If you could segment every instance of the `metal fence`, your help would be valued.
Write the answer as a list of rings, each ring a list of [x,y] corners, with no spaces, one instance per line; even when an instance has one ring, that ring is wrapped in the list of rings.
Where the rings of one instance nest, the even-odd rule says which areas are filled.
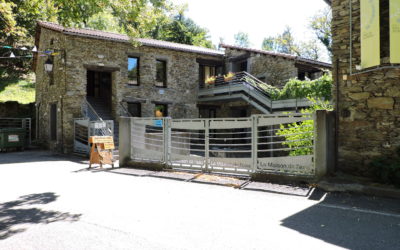
[[[114,124],[112,120],[102,121],[92,121],[88,119],[83,118],[81,119],[74,119],[74,153],[84,155],[88,155],[90,151],[90,147],[89,138],[91,136],[113,136]]]
[[[26,146],[30,146],[32,141],[32,129],[31,118],[0,118],[0,128],[24,128],[26,131],[26,139],[25,137]]]
[[[315,166],[314,161],[316,144],[314,135],[316,134],[315,115],[307,114],[289,114],[285,115],[256,115],[246,118],[202,119],[140,118],[130,118],[130,160],[141,162],[155,162],[164,164],[176,169],[187,169],[208,172],[217,172],[247,175],[258,172],[266,172],[296,175],[304,175],[308,176],[315,175]]]

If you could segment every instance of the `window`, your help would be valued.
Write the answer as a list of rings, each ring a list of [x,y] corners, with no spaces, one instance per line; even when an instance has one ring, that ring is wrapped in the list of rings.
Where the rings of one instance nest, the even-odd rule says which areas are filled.
[[[57,140],[57,104],[51,104],[50,107],[50,140],[55,141]]]
[[[135,57],[129,57],[128,60],[128,84],[137,85],[139,85],[139,58]]]
[[[243,72],[241,71],[247,71],[248,63],[247,65],[247,60],[240,62],[239,65],[239,71]]]
[[[167,80],[166,67],[166,61],[158,60],[156,60],[156,86],[159,87],[166,87]]]
[[[131,115],[133,117],[141,117],[141,103],[128,103],[128,111]]]
[[[304,72],[298,72],[298,78],[297,76],[298,80],[305,80],[306,76],[306,73]]]
[[[156,104],[155,107],[154,113],[155,117],[167,117],[168,115],[168,106],[165,104]]]
[[[214,66],[200,65],[200,86],[203,86],[205,82],[207,79],[208,78],[212,76],[222,76],[223,74],[223,67],[221,66]]]

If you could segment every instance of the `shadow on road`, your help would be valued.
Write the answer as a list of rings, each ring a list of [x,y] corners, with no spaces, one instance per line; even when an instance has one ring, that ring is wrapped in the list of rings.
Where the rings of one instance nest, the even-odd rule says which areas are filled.
[[[19,197],[19,199],[0,204],[0,241],[18,233],[25,231],[25,229],[20,227],[24,224],[46,224],[61,221],[68,221],[73,222],[79,220],[81,215],[79,214],[73,214],[56,211],[48,211],[31,206],[47,204],[55,201],[58,196],[51,192],[45,192],[47,193],[32,194]]]
[[[301,233],[347,249],[400,249],[400,243],[399,239],[400,231],[400,203],[396,200],[387,199],[348,194],[332,194],[327,196],[323,201],[311,207],[282,220],[281,225],[288,228],[295,230]]]

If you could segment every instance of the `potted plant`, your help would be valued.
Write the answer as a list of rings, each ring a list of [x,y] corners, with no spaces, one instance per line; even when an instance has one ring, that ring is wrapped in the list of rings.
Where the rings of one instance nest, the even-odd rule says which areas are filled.
[[[227,73],[229,74],[224,75],[224,81],[227,82],[232,80],[235,75],[235,73],[231,72]]]
[[[209,87],[213,86],[214,82],[215,83],[216,78],[215,76],[212,76],[208,77],[205,81],[207,87]]]
[[[163,106],[156,106],[155,111],[155,117],[163,117],[163,111],[164,113]]]

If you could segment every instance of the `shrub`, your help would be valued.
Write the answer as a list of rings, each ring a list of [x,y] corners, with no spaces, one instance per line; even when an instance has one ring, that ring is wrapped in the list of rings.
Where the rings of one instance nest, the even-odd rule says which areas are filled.
[[[315,80],[304,80],[304,81],[296,79],[292,79],[288,81],[280,92],[277,99],[290,99],[309,98],[309,97],[327,100],[330,100],[332,96],[331,91],[332,86],[333,82],[331,75],[325,75]]]
[[[289,155],[291,156],[308,155],[313,153],[313,142],[314,124],[314,120],[304,120],[306,121],[296,123],[286,124],[287,125],[281,124],[279,129],[276,134],[285,138],[285,140],[282,144],[293,150],[290,151]],[[328,101],[325,101],[309,98],[313,103],[313,104],[310,108],[302,110],[301,113],[304,114],[304,117],[310,117],[317,110],[332,110],[332,106],[330,105]]]
[[[400,148],[398,148],[397,151],[397,155],[392,157],[385,157],[375,158],[370,164],[373,176],[374,176],[375,180],[381,183],[388,184],[392,184],[398,187],[400,187]]]

